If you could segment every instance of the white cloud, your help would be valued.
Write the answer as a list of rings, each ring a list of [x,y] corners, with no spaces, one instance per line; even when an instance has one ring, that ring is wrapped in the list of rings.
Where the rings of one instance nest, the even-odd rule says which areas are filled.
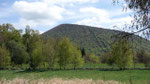
[[[113,26],[117,26],[115,29],[117,28],[117,30],[122,30],[122,28],[125,24],[129,25],[132,19],[132,18],[128,16],[122,17],[116,17],[121,15],[123,14],[127,14],[131,12],[132,11],[121,13],[123,12],[119,12],[122,10],[115,10],[112,12],[113,11],[108,11],[106,10],[93,7],[88,7],[84,8],[81,8],[80,10],[81,16],[82,14],[84,18],[74,23],[79,24],[92,26],[101,27],[106,27],[110,29],[110,28],[113,29],[114,29]],[[116,18],[113,18],[114,17]]]
[[[65,10],[65,9],[55,5],[50,5],[44,2],[31,2],[21,1],[17,1],[13,4],[13,8],[14,8],[16,12],[20,14],[21,18],[19,23],[25,24],[27,25],[34,24],[31,26],[44,25],[49,25],[58,21],[62,19],[63,19],[62,12],[66,11]]]
[[[99,1],[101,0],[42,0],[45,2],[53,4],[59,4],[60,6],[60,4],[73,3],[79,3],[80,4],[90,2],[90,3],[94,3]]]
[[[100,0],[34,0],[30,1],[32,0],[28,0],[26,1],[15,1],[15,2],[12,7],[13,7],[13,8],[20,17],[20,19],[18,23],[14,23],[20,25],[20,24],[24,27],[26,25],[30,25],[31,27],[35,27],[39,25],[50,25],[58,23],[58,22],[63,20],[65,15],[67,19],[69,17],[67,16],[72,16],[74,15],[74,11],[72,9],[71,11],[65,8],[66,6],[73,7],[75,3],[76,4],[90,3],[94,3]]]
[[[15,21],[12,23],[16,26],[14,27],[25,28],[26,25],[30,25],[32,28],[39,29],[39,31],[46,31],[47,29],[52,27],[61,23],[74,23],[92,26],[101,27],[113,28],[113,26],[115,26],[122,27],[125,23],[130,24],[131,17],[127,16],[126,14],[130,13],[133,11],[122,12],[122,9],[116,9],[111,8],[107,10],[107,5],[109,5],[113,2],[112,1],[106,0],[23,0],[17,1],[17,0],[12,4],[13,10],[11,11],[15,11],[15,13],[13,12],[14,15],[11,14],[13,13],[6,13],[16,17]],[[101,2],[102,4],[106,4],[106,10],[105,7],[101,8],[95,8],[100,6],[96,4],[100,4],[101,6]],[[4,15],[8,16],[2,10],[2,15],[0,12],[0,17],[4,17]],[[39,26],[41,27],[40,29],[39,27]],[[42,27],[44,28],[42,29],[41,29]],[[122,5],[125,6],[127,5]],[[19,22],[18,20],[19,18]]]
[[[85,7],[87,8],[82,8],[81,7],[80,12],[86,14],[84,15],[92,16],[96,16],[108,18],[109,14],[108,14],[106,10],[105,12],[105,10],[92,7]]]

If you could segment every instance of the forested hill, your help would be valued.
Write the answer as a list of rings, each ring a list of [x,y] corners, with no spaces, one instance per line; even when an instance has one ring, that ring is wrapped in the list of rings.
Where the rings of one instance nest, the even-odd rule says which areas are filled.
[[[57,26],[54,28],[42,34],[42,36],[47,37],[52,37],[57,38],[62,37],[66,37],[70,38],[71,41],[76,44],[83,49],[84,48],[87,53],[93,53],[97,55],[101,55],[103,53],[111,50],[111,45],[113,40],[112,36],[117,34],[118,33],[122,31],[120,31],[112,30],[100,28],[87,26],[82,25],[70,24],[62,24],[58,26]],[[150,42],[145,40],[146,39],[139,39],[142,38],[138,36],[134,36],[134,41],[135,39],[134,45],[135,45],[137,49],[141,49],[141,48],[147,51],[150,51]]]

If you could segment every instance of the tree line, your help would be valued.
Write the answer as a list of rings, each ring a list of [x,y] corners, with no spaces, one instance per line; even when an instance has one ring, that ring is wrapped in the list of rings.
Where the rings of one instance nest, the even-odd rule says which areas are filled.
[[[24,34],[21,33],[21,31],[17,30],[10,24],[2,24],[4,25],[0,25],[0,69],[9,67],[7,66],[12,66],[12,67],[17,65],[28,64],[30,69],[36,69],[41,67],[45,68],[49,68],[53,69],[57,63],[60,67],[60,69],[64,68],[65,69],[68,64],[72,64],[73,68],[75,69],[81,66],[82,66],[84,60],[83,59],[81,55],[80,49],[74,44],[70,42],[71,41],[67,38],[66,37],[57,39],[51,38],[45,39],[40,37],[40,36],[39,32],[31,29],[30,29],[28,25],[27,27]]]
[[[102,56],[96,56],[93,54],[87,54],[84,49],[79,48],[79,47],[71,42],[70,42],[69,38],[65,37],[61,38],[47,38],[41,37],[38,31],[32,29],[31,30],[29,26],[27,26],[24,33],[20,30],[15,29],[11,24],[3,24],[1,25],[0,26],[0,69],[3,69],[11,67],[12,68],[16,66],[20,66],[27,65],[26,69],[54,69],[59,66],[59,69],[66,69],[69,65],[73,69],[81,68],[85,63],[89,63],[96,64],[104,63],[114,66],[112,65],[117,65],[120,69],[124,69],[128,67],[133,64],[140,63],[144,63],[146,67],[150,67],[150,56],[143,51],[139,52],[138,52],[136,56],[133,55],[133,51],[130,47],[130,46],[129,42],[125,39],[121,39],[112,44],[112,51],[108,53],[106,53]]]
[[[101,62],[103,63],[107,63],[107,64],[112,66],[117,65],[120,69],[121,70],[128,68],[135,68],[136,64],[140,63],[145,65],[145,67],[150,67],[150,54],[149,54],[144,50],[143,49],[137,50],[133,50],[133,48],[130,43],[128,39],[127,38],[123,38],[122,36],[122,38],[116,41],[112,44],[112,51],[107,53],[104,53],[101,58]]]

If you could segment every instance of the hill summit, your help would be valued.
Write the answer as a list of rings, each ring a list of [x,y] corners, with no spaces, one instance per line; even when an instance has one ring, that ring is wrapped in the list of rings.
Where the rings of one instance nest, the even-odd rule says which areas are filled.
[[[111,51],[111,47],[113,40],[113,38],[110,38],[114,35],[116,35],[121,32],[123,31],[111,30],[102,28],[87,26],[83,25],[71,24],[61,24],[42,34],[42,36],[47,37],[51,37],[55,38],[66,37],[70,38],[71,42],[75,43],[76,44],[82,49],[83,49],[88,53],[93,53],[97,55],[101,55],[105,52],[107,52]],[[145,49],[149,51],[150,46],[150,42],[145,39],[138,36],[135,36],[134,34],[134,40],[135,40],[133,44],[134,44],[134,47],[135,45],[137,49]]]

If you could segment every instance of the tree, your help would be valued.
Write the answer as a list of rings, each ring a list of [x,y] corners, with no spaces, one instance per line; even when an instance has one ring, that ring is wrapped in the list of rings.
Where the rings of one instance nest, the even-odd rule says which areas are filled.
[[[150,10],[150,1],[148,0],[123,0],[126,2],[127,6],[128,7],[122,9],[127,9],[128,8],[133,10],[134,12],[134,16],[133,14],[134,20],[132,21],[132,25],[128,28],[131,29],[135,30],[135,29],[138,31],[134,32],[133,33],[133,34],[142,32],[146,34],[144,35],[149,35],[150,23],[150,17],[149,16],[150,12],[149,8]],[[113,0],[114,3],[119,2],[119,0]],[[149,31],[146,31],[147,30]]]
[[[31,36],[32,36],[30,40],[29,41],[29,45],[28,43],[29,47],[28,45],[30,57],[30,67],[33,69],[38,68],[36,67],[40,66],[41,63],[42,65],[43,59],[44,59],[42,55],[43,51],[42,44],[42,40],[41,39],[38,31],[32,31]]]
[[[81,49],[82,57],[84,57],[86,55],[85,50],[84,48]]]
[[[23,36],[23,42],[26,47],[26,51],[28,52],[30,59],[29,64],[31,69],[36,69],[39,65],[40,67],[40,63],[41,65],[43,61],[42,52],[43,54],[42,46],[42,42],[38,31],[35,31],[29,28],[31,27],[27,26],[25,33]]]
[[[9,41],[8,44],[7,44],[11,54],[9,55],[11,55],[11,59],[12,63],[17,64],[15,65],[26,64],[29,62],[29,56],[27,52],[26,53],[26,49],[24,45],[20,43],[16,42],[13,40],[11,41]]]
[[[144,63],[144,58],[147,54],[148,55],[145,51],[146,50],[138,50],[136,54],[137,60],[139,63]]]
[[[132,65],[133,62],[132,57],[132,53],[131,48],[127,40],[123,38],[121,39],[120,39],[113,44],[112,49],[112,59],[116,65],[120,68],[120,70],[124,69],[128,66]]]
[[[77,67],[81,67],[83,65],[84,61],[84,59],[82,57],[81,51],[74,45],[72,45],[72,49],[71,47],[73,53],[71,54],[73,55],[72,58],[72,63],[75,70]]]
[[[56,47],[56,40],[52,38],[47,38],[49,39],[44,42],[43,43],[43,56],[45,56],[45,60],[47,64],[48,62],[49,68],[53,69],[57,62],[57,58]]]
[[[23,30],[17,30],[15,29],[12,31],[11,40],[13,40],[19,43],[20,42],[22,42],[21,31]]]
[[[65,38],[61,38],[58,43],[57,50],[58,56],[57,54],[58,58],[58,63],[60,67],[60,69],[63,67],[65,69],[67,65],[71,63],[72,55],[71,47],[71,43],[68,38],[64,37]]]
[[[31,27],[27,26],[25,30],[25,34],[23,36],[23,42],[26,47],[26,50],[29,54],[31,49],[30,50],[30,45],[31,41],[30,43],[32,36],[33,35],[31,35],[33,30],[29,28]]]
[[[0,47],[0,68],[3,69],[1,68],[6,68],[10,63],[11,59],[10,58],[9,51],[4,47]]]
[[[100,62],[100,58],[99,57],[94,55],[95,54],[86,54],[84,57],[85,62],[88,63],[99,63]]]
[[[150,55],[146,55],[144,58],[144,63],[145,67],[150,67]]]
[[[37,45],[36,47],[32,52],[30,59],[30,67],[33,69],[35,69],[41,65],[43,61],[42,48],[41,43],[39,42],[34,43]]]
[[[95,54],[91,54],[89,58],[91,63],[95,63],[94,64],[101,62],[100,61],[99,57],[94,55]]]
[[[138,59],[135,52],[133,52],[133,64],[135,69],[135,65],[138,63]]]
[[[149,30],[150,32],[150,16],[149,18],[150,12],[150,0],[123,0],[126,2],[127,6],[126,8],[122,8],[124,9],[128,9],[128,8],[134,11],[133,17],[134,19],[130,22],[133,24],[128,27],[126,27],[135,31],[130,34],[127,35],[130,36],[135,34],[142,33],[142,36],[148,37],[146,38],[149,39],[150,34]],[[134,57],[136,58],[132,58],[135,60],[134,62],[137,60],[135,59],[139,59],[139,61],[147,62],[142,60],[145,58],[141,56],[146,56],[144,55],[139,55],[141,59]],[[115,2],[113,3],[119,2],[119,0],[112,0]],[[144,53],[143,54],[145,53],[142,52],[138,53],[139,54],[142,53],[140,54]],[[147,54],[146,57],[147,59]]]
[[[5,44],[7,47],[7,43],[12,40],[16,41],[17,42],[21,42],[21,36],[20,32],[22,32],[20,30],[16,30],[11,24],[2,24],[4,25],[0,25],[0,45]]]
[[[84,57],[84,61],[86,64],[90,64],[90,68],[94,63],[94,68],[95,66],[95,64],[100,64],[101,62],[100,57],[95,55],[96,54],[91,53],[93,54],[86,54]],[[93,67],[92,66],[92,68],[93,68]]]
[[[114,59],[113,61],[111,52],[107,52],[109,53],[104,53],[101,58],[101,62],[103,63],[107,63],[107,64],[112,66],[114,63]]]
[[[148,53],[144,50],[139,50],[136,55],[137,59],[137,60],[139,63],[143,63],[145,66],[146,67],[150,67],[150,57]]]

